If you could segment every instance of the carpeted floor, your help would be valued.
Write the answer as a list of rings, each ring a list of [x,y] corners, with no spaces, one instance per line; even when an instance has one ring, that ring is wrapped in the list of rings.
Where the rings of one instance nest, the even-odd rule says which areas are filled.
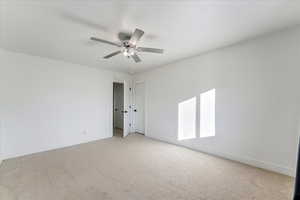
[[[125,138],[115,137],[94,142],[57,150],[46,152],[4,161],[0,169],[0,199],[7,200],[128,200],[259,200],[291,200],[294,179],[288,177],[208,155],[180,147],[152,140],[138,134],[132,134]]]

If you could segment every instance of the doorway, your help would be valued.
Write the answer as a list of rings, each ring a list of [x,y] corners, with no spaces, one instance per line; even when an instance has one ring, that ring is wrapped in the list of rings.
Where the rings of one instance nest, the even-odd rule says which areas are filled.
[[[145,134],[145,84],[144,82],[140,82],[135,84],[135,106],[134,110],[135,118],[135,131],[136,133]]]
[[[118,137],[123,137],[124,123],[124,117],[123,113],[124,109],[124,85],[125,84],[121,83],[114,82],[113,85],[113,136]]]

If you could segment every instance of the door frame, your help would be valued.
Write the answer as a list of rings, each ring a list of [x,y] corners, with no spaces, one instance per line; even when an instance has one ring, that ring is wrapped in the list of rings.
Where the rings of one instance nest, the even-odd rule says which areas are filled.
[[[118,83],[123,84],[123,92],[126,92],[125,91],[125,86],[124,88],[125,82],[125,80],[122,81],[118,80],[113,80],[112,83],[112,107],[111,105],[112,110],[111,114],[112,114],[111,133],[113,137],[114,133],[114,83]],[[124,115],[123,117],[123,138],[124,136]],[[123,94],[123,110],[124,108],[124,102],[125,96],[124,98],[124,93]]]
[[[126,81],[114,81],[112,82],[113,88],[112,87],[113,92],[112,97],[113,95],[112,104],[112,137],[114,133],[115,122],[114,119],[115,121],[114,115],[115,117],[114,104],[114,97],[115,99],[114,90],[114,84],[116,83],[123,84],[123,93],[124,91],[124,82]],[[124,108],[124,92],[123,94],[123,110]],[[122,127],[124,130],[124,123],[123,121],[123,127]],[[124,119],[124,116],[123,117]]]
[[[133,104],[135,107],[136,103],[136,85],[138,84],[142,84],[140,83],[144,84],[144,135],[147,136],[147,120],[148,122],[147,117],[147,110],[148,112],[147,105],[147,88],[146,90],[147,86],[146,81],[142,80],[140,81],[135,81],[134,83],[134,87],[133,96],[134,104]],[[131,117],[133,118],[134,125],[133,130],[136,131],[136,119],[134,111],[133,114],[135,116]]]
[[[112,91],[112,98],[111,103],[112,101],[111,108],[111,113],[110,111],[111,116],[111,120],[112,120],[110,124],[111,134],[111,136],[113,136],[114,130],[114,106],[113,102],[114,100],[113,87],[114,83],[119,83],[123,84],[124,96],[123,94],[124,108],[122,109],[127,109],[128,113],[127,114],[128,120],[127,120],[130,125],[131,123],[131,126],[128,127],[128,134],[132,132],[132,124],[133,124],[132,119],[132,108],[131,110],[132,103],[133,93],[132,91],[134,90],[132,86],[132,80],[124,79],[123,78],[119,79],[114,78],[111,83]],[[126,83],[130,90],[131,91],[127,91],[128,95],[128,100],[127,105],[128,103],[128,108],[125,108],[125,91],[127,88],[125,87]],[[127,135],[124,136],[125,124],[125,122],[123,122],[123,137],[126,137]],[[123,116],[123,120],[125,119]]]

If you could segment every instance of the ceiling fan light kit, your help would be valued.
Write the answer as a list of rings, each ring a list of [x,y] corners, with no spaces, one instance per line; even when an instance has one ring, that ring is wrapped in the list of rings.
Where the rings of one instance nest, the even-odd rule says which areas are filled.
[[[151,48],[145,47],[137,47],[137,44],[141,38],[144,34],[144,31],[143,31],[139,29],[135,29],[129,40],[127,40],[121,41],[121,44],[116,43],[105,40],[99,38],[93,37],[90,38],[91,40],[107,44],[115,46],[120,48],[121,49],[108,55],[103,57],[105,59],[111,58],[112,57],[121,53],[126,57],[129,58],[131,58],[137,63],[142,61],[138,55],[139,52],[142,52],[157,53],[161,54],[165,51],[162,49]]]

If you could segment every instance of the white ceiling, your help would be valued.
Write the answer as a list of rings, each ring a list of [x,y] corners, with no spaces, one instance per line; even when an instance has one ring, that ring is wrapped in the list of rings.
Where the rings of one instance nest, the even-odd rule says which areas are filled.
[[[231,44],[263,34],[300,23],[300,1],[294,0],[227,0],[177,1],[173,0],[159,1],[142,0],[138,1],[121,0],[117,1],[99,0],[0,0],[0,26],[1,46],[6,49],[29,54],[63,60],[69,62],[107,69],[132,73],[144,71],[156,67],[181,59],[199,54],[203,52]],[[141,53],[140,56],[143,62],[137,64],[121,55],[105,60],[102,57],[118,49],[116,47],[88,40],[92,35],[111,41],[119,41],[117,36],[120,31],[131,32],[137,27],[144,30],[145,34],[139,45],[143,46],[161,48],[165,49],[165,54],[161,55],[157,54]]]

